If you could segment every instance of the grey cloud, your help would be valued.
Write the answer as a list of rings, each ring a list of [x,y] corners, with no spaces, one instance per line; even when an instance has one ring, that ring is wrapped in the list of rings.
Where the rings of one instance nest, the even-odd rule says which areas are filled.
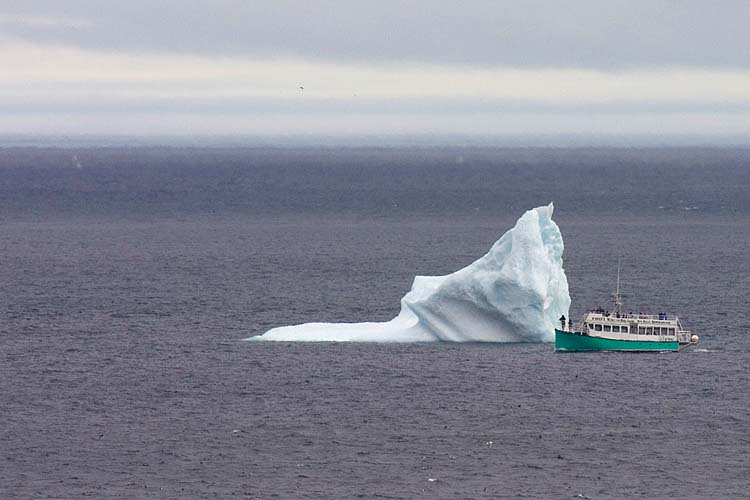
[[[750,16],[750,1],[728,0],[713,3],[693,0],[589,0],[465,1],[349,0],[345,1],[239,0],[196,1],[186,0],[106,2],[91,0],[42,0],[0,9],[6,15],[46,18],[85,19],[91,22],[73,26],[25,23],[1,23],[0,33],[32,41],[58,42],[99,49],[264,56],[287,55],[325,60],[358,61],[366,60],[420,62],[477,65],[580,67],[608,69],[673,65],[750,68],[750,35],[745,27]]]

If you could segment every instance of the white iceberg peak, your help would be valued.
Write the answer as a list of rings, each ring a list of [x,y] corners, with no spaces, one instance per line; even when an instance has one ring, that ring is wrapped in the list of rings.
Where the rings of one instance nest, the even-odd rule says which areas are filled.
[[[552,219],[553,207],[553,203],[526,212],[492,247],[488,253],[468,266],[449,275],[436,277],[416,276],[412,288],[401,300],[401,313],[390,322],[344,323],[312,323],[275,328],[262,335],[248,339],[259,341],[337,341],[392,342],[442,341],[461,342],[552,342],[559,316],[568,314],[570,302],[567,280],[562,264],[563,242],[559,229]]]

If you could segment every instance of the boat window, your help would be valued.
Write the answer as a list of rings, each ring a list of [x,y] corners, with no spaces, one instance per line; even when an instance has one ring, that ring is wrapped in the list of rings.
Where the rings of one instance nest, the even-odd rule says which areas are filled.
[[[594,328],[594,324],[588,324],[589,330],[593,330]]]
[[[648,335],[650,335],[654,332],[653,331],[652,327],[646,327],[646,332],[644,332]]]
[[[622,325],[621,330],[624,333],[628,333],[629,329],[629,327],[627,326],[623,326]]]
[[[595,331],[602,331],[602,325],[600,324],[596,324],[594,325],[595,327]]]
[[[668,329],[669,335],[674,335],[675,331],[675,329],[674,328],[670,328]]]
[[[616,325],[615,325],[613,326],[612,327],[612,331],[615,332],[620,332],[620,327]]]
[[[639,327],[638,330],[638,334],[642,334],[641,335],[645,334],[645,327]]]
[[[611,325],[604,325],[604,331],[607,332],[611,332]]]

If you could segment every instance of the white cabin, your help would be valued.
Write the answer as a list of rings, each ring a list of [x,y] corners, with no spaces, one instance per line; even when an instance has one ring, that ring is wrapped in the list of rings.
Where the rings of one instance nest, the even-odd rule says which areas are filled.
[[[677,341],[681,343],[691,343],[691,332],[683,328],[677,316],[663,313],[654,315],[650,314],[641,314],[609,312],[599,309],[585,314],[577,330],[593,337],[602,337],[610,339],[645,341]]]

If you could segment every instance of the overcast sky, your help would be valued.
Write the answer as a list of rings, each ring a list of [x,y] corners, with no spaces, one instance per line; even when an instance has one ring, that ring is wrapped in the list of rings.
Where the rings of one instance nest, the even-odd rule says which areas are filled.
[[[413,133],[504,134],[663,134],[750,135],[750,2],[746,0],[693,1],[687,0],[435,1],[130,0],[126,2],[74,0],[0,0],[0,133],[109,134],[386,134]]]

